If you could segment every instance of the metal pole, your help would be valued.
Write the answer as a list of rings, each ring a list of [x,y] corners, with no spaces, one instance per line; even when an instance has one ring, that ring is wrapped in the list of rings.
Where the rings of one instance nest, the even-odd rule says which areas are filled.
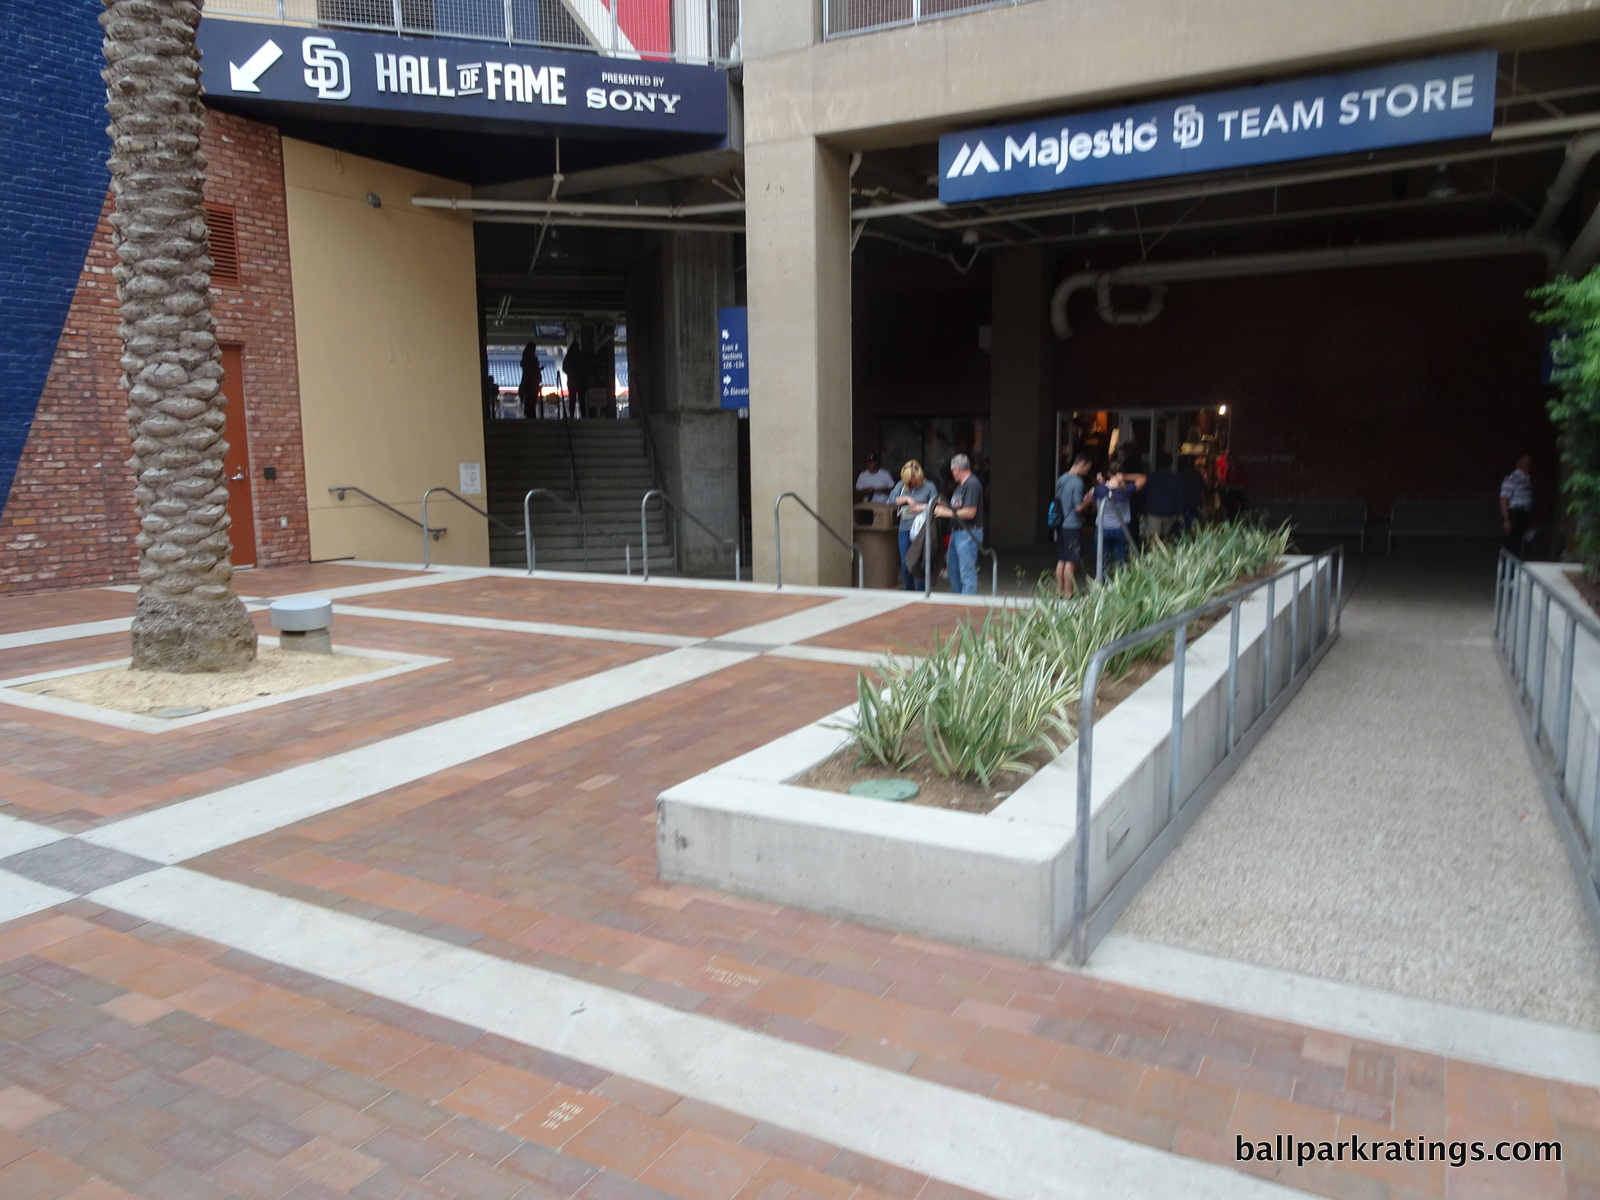
[[[1567,622],[1563,648],[1559,717],[1560,743],[1559,757],[1561,766],[1561,790],[1565,795],[1567,786],[1567,775],[1570,764],[1570,728],[1577,624],[1576,617],[1570,612],[1566,612]]]
[[[625,542],[625,571],[628,577],[632,577],[631,560],[631,544]]]
[[[1228,676],[1226,748],[1228,753],[1232,752],[1236,744],[1238,683],[1238,664],[1240,633],[1241,601],[1235,600],[1231,606],[1230,649],[1229,653]]]
[[[1267,585],[1267,600],[1266,631],[1264,643],[1264,655],[1262,708],[1264,713],[1271,702],[1274,680],[1273,670],[1276,635],[1275,620],[1275,595],[1276,579],[1270,579]]]
[[[394,24],[394,28],[397,33],[402,32],[404,28],[402,8],[402,0],[392,0],[392,17]]]
[[[651,497],[658,494],[655,490],[645,493],[641,500],[640,513],[643,563],[642,571],[644,580],[648,583],[650,566],[649,545],[647,515],[647,506]]]
[[[1541,636],[1539,642],[1538,665],[1533,710],[1533,724],[1535,744],[1539,743],[1542,736],[1542,722],[1544,702],[1549,633],[1549,618],[1551,603],[1551,594],[1545,590],[1541,618]]]
[[[525,550],[527,573],[531,575],[535,568],[535,549],[531,529],[530,504],[531,498],[534,493],[531,491],[525,494],[523,505]]]
[[[925,509],[923,534],[924,542],[924,599],[930,598],[932,593],[932,573],[931,564],[934,542],[933,536],[934,522],[931,512]]]
[[[708,16],[708,40],[709,60],[712,64],[721,61],[719,0],[707,0]]]
[[[742,582],[741,555],[740,547],[734,543],[735,573],[735,582]]]
[[[1105,506],[1109,500],[1109,496],[1100,501],[1096,510],[1097,533],[1096,538],[1096,583],[1104,583],[1106,578],[1104,551],[1104,528],[1103,515]]]
[[[990,554],[992,565],[992,585],[991,592],[992,598],[998,597],[998,572],[999,568],[998,555],[991,551]]]
[[[508,46],[514,41],[514,25],[513,0],[504,0],[503,9],[503,23],[505,36]]]
[[[1300,573],[1303,564],[1293,568],[1290,614],[1289,678],[1291,682],[1295,677],[1298,670],[1300,590]]]
[[[1173,820],[1177,812],[1181,787],[1183,715],[1187,626],[1179,625],[1174,636],[1174,667],[1172,701],[1172,722],[1169,740],[1169,774],[1168,823]]]
[[[781,494],[774,502],[774,531],[775,569],[775,590],[781,590],[782,586],[781,543],[781,526],[780,511],[783,495]]]
[[[1343,545],[1339,546],[1336,560],[1337,564],[1337,603],[1334,614],[1333,627],[1334,631],[1339,632],[1341,625],[1344,592],[1344,552]]]
[[[1094,699],[1105,660],[1098,652],[1086,669],[1080,707],[1077,747],[1078,751],[1077,772],[1076,823],[1074,846],[1075,869],[1074,876],[1073,955],[1076,964],[1082,966],[1087,960],[1087,927],[1090,817],[1093,753]]]
[[[1521,657],[1522,671],[1519,683],[1523,685],[1519,690],[1519,700],[1527,692],[1528,668],[1530,663],[1533,598],[1533,579],[1525,570],[1519,572],[1519,596],[1525,590],[1527,595],[1526,605],[1519,604],[1519,608],[1525,608],[1525,614],[1518,617],[1522,625],[1522,653]]]
[[[431,493],[432,489],[426,490],[422,499],[421,510],[423,530],[423,565],[426,570],[431,566],[431,555],[430,546],[431,536],[428,519],[428,498]]]

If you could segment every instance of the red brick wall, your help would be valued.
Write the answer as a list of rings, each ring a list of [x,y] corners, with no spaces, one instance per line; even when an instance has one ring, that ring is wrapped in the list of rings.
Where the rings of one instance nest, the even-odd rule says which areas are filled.
[[[133,581],[137,578],[133,537],[136,531],[121,372],[108,208],[102,212],[0,524],[0,594]],[[213,294],[219,339],[243,345],[244,387],[251,452],[259,566],[306,562],[309,548],[292,299],[281,152],[277,130],[227,114],[210,113],[207,121],[208,200],[236,206],[239,233],[242,285],[216,288]],[[276,467],[276,481],[261,478],[265,466]]]

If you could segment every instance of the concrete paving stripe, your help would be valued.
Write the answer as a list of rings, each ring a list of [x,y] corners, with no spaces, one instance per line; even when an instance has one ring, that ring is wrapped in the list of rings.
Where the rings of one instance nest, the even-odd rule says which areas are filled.
[[[61,840],[68,835],[52,828],[37,823],[0,814],[0,859]]]
[[[396,788],[748,660],[756,656],[690,647],[618,667],[459,717],[88,831],[81,839],[164,863],[175,863]]]
[[[1600,1087],[1600,1034],[1405,996],[1368,987],[1302,975],[1260,965],[1224,959],[1114,933],[1101,942],[1084,973],[1116,983],[1400,1047],[1590,1087]]]
[[[336,615],[412,622],[422,624],[462,627],[539,635],[678,648],[695,645],[705,640],[699,637],[561,624],[521,621],[400,609],[373,608],[340,604],[333,609]]]
[[[890,592],[855,593],[829,604],[815,606],[792,614],[719,635],[719,640],[785,646],[807,640],[898,609],[913,601],[909,594]]]
[[[312,595],[335,601],[339,600],[463,581],[474,577],[466,572],[441,571],[436,573],[421,574],[399,579],[385,580],[327,588],[312,587],[292,595]],[[248,580],[243,580],[239,592],[242,599],[268,606],[274,600],[285,597],[257,597],[248,593]],[[413,565],[405,570],[422,571],[421,566]]]
[[[0,923],[8,922],[41,910],[49,908],[75,898],[73,893],[37,882],[10,871],[0,869]]]
[[[1181,1196],[1188,1200],[1266,1200],[1300,1193],[1217,1166],[1118,1139],[1093,1129],[669,1007],[628,994],[183,869],[167,868],[98,890],[91,901],[396,1001],[925,1174],[1007,1200],[1105,1200]]]
[[[875,666],[887,656],[882,652],[860,651],[814,646],[791,645],[780,647],[768,652],[771,657],[853,666],[865,668]]]
[[[126,617],[30,630],[0,635],[0,651],[16,648],[30,647],[64,641],[113,634],[127,633],[132,627],[132,617]]]

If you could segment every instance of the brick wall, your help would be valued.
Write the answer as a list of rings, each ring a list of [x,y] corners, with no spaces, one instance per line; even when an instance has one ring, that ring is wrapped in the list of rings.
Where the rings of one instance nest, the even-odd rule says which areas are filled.
[[[121,378],[114,263],[105,207],[86,256],[0,524],[0,594],[133,581],[137,577],[133,537],[137,530]],[[276,129],[215,111],[207,119],[207,199],[237,208],[242,284],[212,290],[219,339],[243,345],[244,390],[251,451],[258,563],[262,567],[307,561],[309,549],[296,356],[281,152]],[[276,467],[276,481],[261,477],[265,466]]]

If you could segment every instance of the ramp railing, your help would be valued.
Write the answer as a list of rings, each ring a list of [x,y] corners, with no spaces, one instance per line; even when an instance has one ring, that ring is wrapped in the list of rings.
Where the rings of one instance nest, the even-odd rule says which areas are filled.
[[[1339,546],[1112,641],[1095,652],[1085,670],[1077,731],[1076,827],[1071,956],[1080,966],[1178,841],[1287,704],[1338,637],[1343,600],[1343,546]],[[1109,661],[1171,634],[1173,641],[1171,721],[1167,747],[1166,809],[1162,829],[1093,907],[1090,903],[1090,857],[1096,692]],[[1220,612],[1230,623],[1219,759],[1210,763],[1207,745],[1197,742],[1185,762],[1186,672],[1190,625]],[[1266,597],[1264,631],[1259,655],[1260,689],[1251,686],[1247,717],[1241,729],[1241,608],[1246,601],[1264,590]],[[1280,649],[1278,587],[1285,582],[1290,586],[1284,663],[1275,662]],[[1191,779],[1198,768],[1205,772],[1195,787],[1185,789],[1185,766]],[[1302,592],[1307,592],[1305,621],[1302,617]],[[1309,588],[1301,582],[1305,572],[1310,572]]]
[[[796,493],[786,492],[779,495],[774,502],[775,564],[775,589],[783,587],[782,577],[781,520],[781,506],[784,500],[791,499],[810,515],[817,524],[850,553],[855,561],[858,588],[865,589],[864,559],[859,548],[842,536]]]
[[[423,568],[431,566],[430,546],[445,531],[442,527],[436,530],[428,525],[428,507],[429,499],[434,493],[442,492],[489,521],[514,535],[523,536],[525,531],[514,528],[485,510],[477,507],[453,490],[442,486],[428,488],[423,495],[421,507],[423,538]]]
[[[1571,596],[1548,577],[1563,570],[1557,564],[1540,564],[1536,569],[1502,549],[1497,567],[1494,642],[1512,694],[1514,706],[1550,811],[1577,879],[1585,908],[1596,937],[1600,939],[1600,620],[1575,591]]]
[[[686,518],[719,543],[732,549],[734,554],[735,582],[742,582],[742,564],[740,548],[736,540],[722,537],[663,490],[653,489],[642,497],[640,505],[640,522],[643,553],[643,579],[648,582],[650,573],[649,536],[647,514],[649,502],[653,499],[657,499],[677,513],[681,518]],[[674,562],[678,562],[683,540],[681,535],[674,539]]]

